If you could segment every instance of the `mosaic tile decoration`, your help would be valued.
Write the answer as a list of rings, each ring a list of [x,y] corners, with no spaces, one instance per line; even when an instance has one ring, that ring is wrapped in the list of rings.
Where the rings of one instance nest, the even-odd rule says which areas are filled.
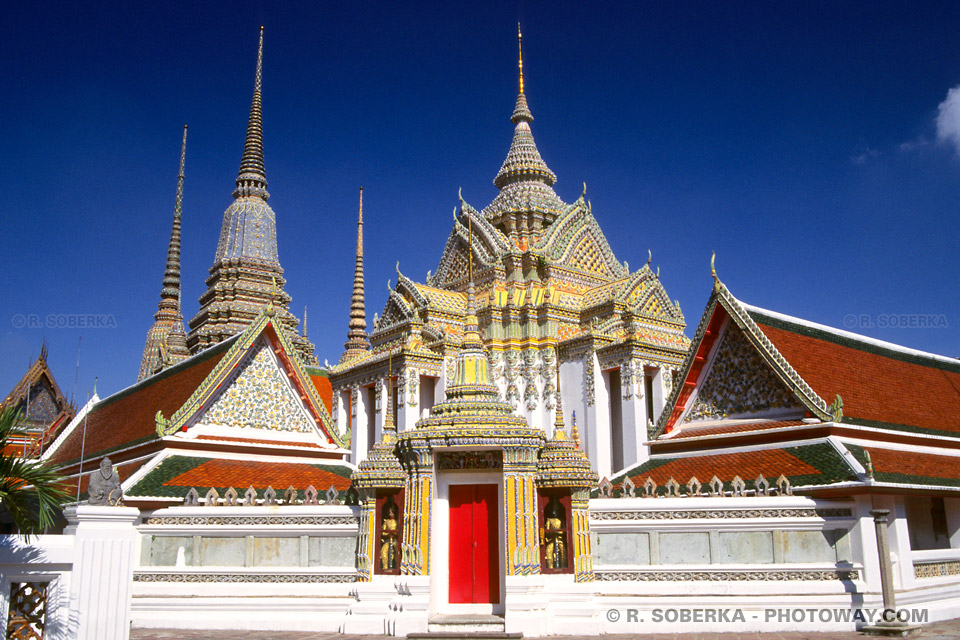
[[[224,392],[214,402],[201,419],[204,423],[229,426],[310,433],[315,431],[314,424],[295,395],[289,382],[264,342],[260,339],[253,355],[240,366],[240,371]]]

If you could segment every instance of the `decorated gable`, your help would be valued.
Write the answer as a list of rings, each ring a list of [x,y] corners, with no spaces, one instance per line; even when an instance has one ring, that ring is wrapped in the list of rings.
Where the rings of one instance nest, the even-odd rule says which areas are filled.
[[[261,337],[240,363],[234,376],[227,383],[226,387],[199,418],[199,422],[212,425],[261,429],[288,432],[312,433],[315,429],[314,422],[295,392],[293,387],[265,339]]]
[[[798,401],[793,392],[774,372],[735,323],[730,322],[721,337],[712,364],[705,377],[699,384],[695,403],[684,420],[689,421],[731,418],[756,418],[771,414],[781,415],[794,409],[800,415],[805,407]]]

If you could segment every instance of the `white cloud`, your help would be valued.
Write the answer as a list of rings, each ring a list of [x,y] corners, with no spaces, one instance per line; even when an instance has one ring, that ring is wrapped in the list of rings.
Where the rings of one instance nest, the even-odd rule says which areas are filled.
[[[936,121],[937,138],[939,142],[946,143],[952,146],[958,155],[960,155],[960,86],[950,89],[945,100],[939,106]]]

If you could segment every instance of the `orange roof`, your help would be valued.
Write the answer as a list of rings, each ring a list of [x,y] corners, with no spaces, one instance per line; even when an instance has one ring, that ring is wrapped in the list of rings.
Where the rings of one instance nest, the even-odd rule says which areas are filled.
[[[225,341],[147,379],[96,404],[86,416],[86,427],[82,420],[67,437],[52,456],[54,464],[63,465],[78,461],[83,447],[85,461],[94,460],[110,450],[157,438],[155,417],[158,410],[168,417],[180,408],[222,358],[233,341]]]
[[[857,479],[855,472],[831,444],[824,442],[771,449],[759,449],[726,453],[709,453],[679,457],[661,457],[653,458],[614,477],[612,481],[618,489],[627,475],[637,487],[641,487],[648,477],[662,487],[671,477],[683,486],[695,476],[702,485],[707,485],[715,476],[728,486],[736,475],[743,479],[749,488],[761,474],[773,485],[781,474],[787,477],[794,487],[825,485]]]
[[[873,341],[839,332],[835,333],[817,326],[790,322],[779,317],[765,316],[763,311],[751,308],[750,315],[782,355],[819,396],[830,404],[838,393],[842,397],[845,421],[871,421],[893,426],[908,426],[960,433],[960,360],[955,365],[941,358],[882,346]]]
[[[196,488],[202,496],[209,488],[216,488],[220,493],[232,486],[240,492],[251,486],[258,490],[264,490],[269,486],[280,492],[291,486],[300,491],[311,485],[321,493],[332,487],[341,492],[349,488],[353,468],[344,463],[326,465],[302,463],[224,459],[173,455],[166,458],[155,468],[138,481],[128,492],[132,496],[183,498],[190,488]]]
[[[943,484],[960,487],[960,457],[932,454],[924,452],[867,447],[848,444],[846,445],[855,455],[864,449],[869,451],[876,480],[887,482],[929,484],[931,479]],[[862,455],[856,456],[863,461]]]
[[[308,372],[308,374],[326,408],[327,412],[332,415],[332,386],[329,379],[326,375],[313,374]]]

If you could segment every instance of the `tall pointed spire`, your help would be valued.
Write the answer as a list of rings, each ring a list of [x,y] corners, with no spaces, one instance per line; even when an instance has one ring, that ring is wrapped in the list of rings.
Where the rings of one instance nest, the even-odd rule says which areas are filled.
[[[254,87],[242,157],[233,195],[234,201],[225,211],[214,262],[206,282],[208,288],[200,298],[200,310],[189,322],[188,344],[191,351],[196,352],[241,332],[269,307],[274,311],[276,325],[282,329],[303,362],[309,365],[317,365],[311,342],[298,332],[299,321],[289,310],[291,297],[283,288],[286,282],[278,257],[276,215],[268,203],[267,182],[264,169],[262,106],[263,26],[259,34]]]
[[[522,47],[522,34],[518,23],[518,42],[519,92],[511,120],[516,126],[513,140],[508,155],[494,181],[495,185],[502,190],[509,185],[519,182],[538,182],[550,187],[556,182],[556,176],[542,160],[533,138],[530,125],[534,118],[528,106],[524,86]]]
[[[158,310],[154,315],[155,323],[148,332],[140,369],[137,380],[145,378],[160,370],[189,356],[185,342],[180,340],[183,333],[181,309],[181,277],[180,262],[181,240],[181,225],[187,132],[187,125],[184,125],[174,209],[174,214]]]
[[[359,190],[359,208],[357,228],[357,237],[354,282],[349,318],[347,340],[345,344],[345,351],[341,359],[341,363],[369,349],[369,343],[366,331],[364,278],[363,259],[363,186]]]
[[[269,194],[266,190],[267,182],[264,169],[261,96],[263,41],[263,29],[261,25],[256,67],[254,91],[250,110],[243,154],[236,183],[235,198],[245,196],[260,196],[265,200],[269,198]]]

